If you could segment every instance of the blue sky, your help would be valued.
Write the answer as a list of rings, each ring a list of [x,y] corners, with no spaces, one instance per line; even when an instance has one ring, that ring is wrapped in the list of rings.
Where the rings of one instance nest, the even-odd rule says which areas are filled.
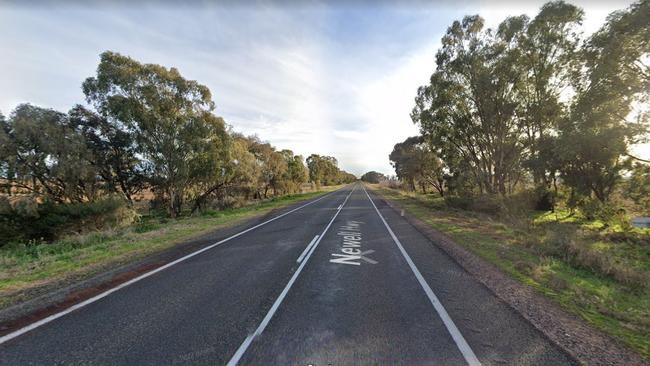
[[[393,173],[387,157],[395,143],[418,132],[409,117],[417,87],[426,82],[434,67],[434,55],[442,35],[450,24],[464,15],[478,13],[485,17],[488,26],[494,26],[508,15],[528,14],[533,17],[543,1],[480,2],[476,1],[414,2],[392,5],[386,2],[373,6],[364,2],[305,3],[291,2],[226,3],[192,2],[187,5],[164,3],[106,2],[91,6],[78,2],[65,2],[61,5],[5,3],[0,2],[0,111],[7,116],[18,103],[25,102],[66,111],[74,104],[84,102],[80,86],[85,78],[94,74],[101,52],[111,50],[130,56],[140,61],[178,68],[185,77],[197,80],[211,88],[217,111],[236,131],[257,135],[280,149],[288,148],[305,156],[314,153],[336,156],[342,168],[359,175],[369,170]],[[625,7],[629,2],[576,2],[586,10],[585,33],[593,32],[611,11]],[[641,151],[646,157],[650,152],[647,147]]]

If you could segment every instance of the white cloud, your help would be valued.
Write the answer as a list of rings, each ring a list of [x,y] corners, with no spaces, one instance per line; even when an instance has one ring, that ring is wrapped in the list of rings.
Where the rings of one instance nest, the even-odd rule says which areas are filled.
[[[212,90],[218,113],[238,131],[257,135],[282,149],[290,149],[300,154],[318,153],[337,157],[340,167],[359,175],[369,170],[393,173],[387,158],[394,144],[419,132],[409,117],[417,87],[426,83],[434,67],[434,55],[442,35],[451,22],[467,14],[479,13],[485,17],[489,26],[494,26],[508,15],[527,14],[534,16],[544,1],[482,6],[468,2],[435,4],[417,3],[400,7],[385,4],[373,7],[363,4],[347,7],[342,3],[332,7],[323,4],[299,7],[265,4],[257,6],[123,7],[119,5],[93,8],[5,8],[0,14],[0,81],[0,110],[6,114],[20,102],[29,101],[39,105],[65,110],[84,99],[79,84],[94,73],[101,52],[108,49],[129,55],[141,61],[177,67],[183,75],[207,85]],[[626,5],[605,3],[595,6],[584,3],[587,13],[585,29],[595,30],[610,12]]]

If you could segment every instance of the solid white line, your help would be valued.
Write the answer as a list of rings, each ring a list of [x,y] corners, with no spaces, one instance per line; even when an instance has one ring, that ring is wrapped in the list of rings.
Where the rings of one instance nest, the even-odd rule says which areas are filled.
[[[319,235],[316,235],[308,245],[299,257],[298,256],[297,262],[300,263],[313,244],[314,244],[317,239],[318,239]]]
[[[254,332],[247,337],[234,354],[227,364],[227,366],[235,366],[244,354],[254,339],[262,333],[272,318],[297,278],[320,242],[324,235],[328,230],[340,212],[352,193],[356,189],[356,185],[355,185],[328,224],[310,250],[304,260],[293,275],[264,318]]]
[[[381,220],[384,224],[398,248],[407,262],[418,281],[428,297],[430,301],[442,320],[463,356],[468,364],[472,366],[482,365],[462,335],[449,315],[419,271],[388,224],[379,211],[373,201],[364,187],[364,191],[372,204]]]
[[[121,289],[161,271],[215,247],[230,240],[240,236],[262,226],[312,204],[321,200],[329,196],[338,191],[337,190],[316,199],[282,214],[256,225],[194,252],[180,258],[139,276],[95,296],[72,306],[58,313],[49,316],[6,335],[0,337],[0,345],[21,335],[83,307],[99,300]]]

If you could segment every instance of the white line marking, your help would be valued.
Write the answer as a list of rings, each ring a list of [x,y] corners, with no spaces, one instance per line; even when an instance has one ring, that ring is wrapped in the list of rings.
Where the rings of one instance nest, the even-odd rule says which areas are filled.
[[[293,275],[262,321],[253,333],[247,336],[247,337],[234,354],[227,364],[227,366],[233,366],[237,365],[241,358],[255,338],[261,334],[264,330],[277,310],[297,278],[320,242],[338,215],[352,193],[356,189],[356,185],[355,185],[328,224],[310,250],[304,260]]]
[[[313,244],[315,243],[319,236],[320,235],[316,235],[308,245],[299,257],[298,256],[297,262],[300,263]]]
[[[187,255],[139,276],[97,295],[82,302],[74,305],[58,313],[49,316],[6,335],[0,337],[0,345],[10,340],[72,312],[83,307],[99,300],[121,289],[161,271],[190,258],[213,248],[219,245],[253,230],[296,211],[321,200],[329,196],[338,191],[332,192],[291,210],[224,239]]]
[[[472,366],[482,365],[481,364],[447,312],[421,274],[403,247],[401,243],[383,217],[372,200],[364,187],[364,191],[375,209],[378,215],[413,272],[424,291],[445,325],[460,351],[468,364]]]

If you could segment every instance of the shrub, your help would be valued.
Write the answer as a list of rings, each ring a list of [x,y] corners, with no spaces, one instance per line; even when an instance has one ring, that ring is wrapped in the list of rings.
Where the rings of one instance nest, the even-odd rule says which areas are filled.
[[[632,229],[631,221],[624,208],[614,202],[603,203],[594,199],[587,199],[580,206],[582,212],[586,219],[591,221],[596,220],[602,221],[606,226],[613,225],[619,225],[623,230],[628,231]]]
[[[490,215],[497,215],[503,212],[503,204],[499,198],[487,195],[477,196],[445,196],[444,201],[447,206],[453,208],[478,212]]]
[[[79,233],[127,225],[137,220],[138,216],[132,209],[128,208],[124,200],[116,197],[110,197],[93,202],[59,204],[50,201],[38,202],[35,198],[30,197],[17,200],[12,204],[7,205],[7,200],[0,204],[0,246],[12,242],[43,241],[51,241],[66,234]]]
[[[473,199],[471,196],[449,196],[449,195],[444,198],[445,203],[448,207],[457,209],[468,210],[472,207]]]
[[[485,195],[481,195],[474,198],[470,206],[471,210],[495,216],[500,214],[504,212],[504,205],[502,200],[498,197]]]

